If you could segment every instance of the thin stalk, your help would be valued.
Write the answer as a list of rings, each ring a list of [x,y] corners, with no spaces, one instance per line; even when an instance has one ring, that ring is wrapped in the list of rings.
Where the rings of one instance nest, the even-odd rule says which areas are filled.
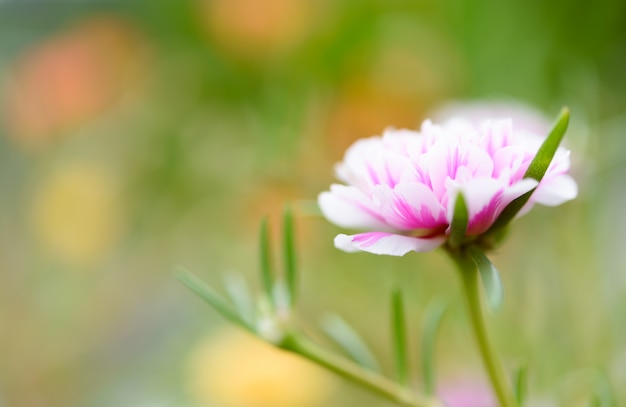
[[[279,345],[282,349],[288,350],[306,358],[363,387],[381,396],[402,406],[411,407],[444,407],[437,399],[416,394],[388,379],[376,373],[366,370],[351,362],[328,351],[301,335],[291,334],[287,334],[283,340]]]
[[[259,241],[260,245],[259,250],[260,267],[261,275],[261,282],[268,301],[273,308],[275,304],[274,291],[274,284],[275,278],[274,271],[272,267],[270,241],[268,219],[264,218],[261,223]]]
[[[392,292],[391,304],[392,312],[391,318],[392,323],[393,347],[396,365],[396,371],[398,382],[404,387],[409,387],[408,367],[406,339],[406,334],[405,315],[401,291],[397,289]]]
[[[426,317],[422,330],[421,353],[421,366],[423,385],[425,391],[427,395],[431,395],[435,394],[436,388],[435,361],[435,355],[436,337],[440,327],[446,308],[441,302],[430,304],[427,310]]]
[[[492,386],[495,392],[501,407],[517,407],[510,383],[498,358],[488,335],[484,316],[482,308],[479,287],[479,274],[475,265],[469,257],[461,252],[456,252],[448,251],[455,262],[459,269],[463,285],[463,289],[467,304],[472,329],[486,370]]]
[[[285,278],[287,288],[289,295],[289,306],[293,309],[295,304],[296,298],[297,273],[296,266],[296,260],[295,237],[293,214],[290,207],[286,207],[283,216],[283,247]]]

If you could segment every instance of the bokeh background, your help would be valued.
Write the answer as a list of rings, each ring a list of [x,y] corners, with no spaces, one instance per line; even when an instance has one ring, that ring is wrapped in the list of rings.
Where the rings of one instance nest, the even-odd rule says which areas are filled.
[[[452,265],[439,253],[413,254],[400,259],[337,252],[331,242],[338,230],[315,214],[315,197],[333,181],[332,167],[354,139],[379,133],[387,126],[416,128],[432,112],[453,101],[502,101],[526,104],[553,118],[563,104],[572,108],[572,124],[565,143],[573,150],[573,173],[580,186],[580,198],[557,209],[538,208],[518,222],[509,241],[494,258],[507,286],[505,309],[490,318],[490,327],[508,368],[528,363],[531,397],[541,405],[585,406],[597,371],[609,374],[621,405],[626,404],[626,214],[626,3],[619,0],[578,1],[414,0],[125,0],[2,0],[0,12],[0,407],[112,406],[161,407],[248,407],[383,406],[388,404],[324,372],[279,354],[233,330],[212,310],[174,280],[173,265],[182,264],[219,288],[224,276],[241,275],[257,290],[257,234],[260,217],[269,214],[275,238],[284,202],[292,202],[296,213],[301,274],[299,312],[309,331],[325,344],[318,324],[330,310],[339,313],[361,333],[389,372],[388,289],[397,284],[406,290],[414,366],[419,361],[418,332],[428,302],[439,298],[450,304],[438,347],[439,383],[443,389],[479,389],[485,380],[468,329]]]

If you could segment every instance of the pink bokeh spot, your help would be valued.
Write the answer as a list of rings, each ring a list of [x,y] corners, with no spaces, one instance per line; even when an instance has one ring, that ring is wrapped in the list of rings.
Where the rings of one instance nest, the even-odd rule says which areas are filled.
[[[486,386],[476,385],[469,385],[458,385],[440,390],[440,396],[446,407],[496,407],[497,404],[495,403],[494,398]]]
[[[490,227],[510,202],[535,188],[532,196],[520,214],[528,212],[535,203],[551,206],[559,205],[576,197],[577,185],[567,173],[570,165],[568,150],[559,148],[541,183],[522,177],[543,141],[543,135],[534,134],[524,128],[514,128],[512,120],[488,120],[479,124],[454,118],[439,126],[429,121],[424,122],[419,131],[389,129],[381,136],[358,140],[346,151],[343,161],[336,166],[337,176],[345,185],[336,184],[318,197],[319,206],[327,219],[339,226],[366,232],[354,235],[338,235],[334,246],[349,252],[362,251],[378,254],[401,256],[411,251],[421,252],[433,250],[445,243],[450,231],[454,205],[458,194],[462,193],[467,204],[469,217],[467,236],[472,237],[482,234]]]

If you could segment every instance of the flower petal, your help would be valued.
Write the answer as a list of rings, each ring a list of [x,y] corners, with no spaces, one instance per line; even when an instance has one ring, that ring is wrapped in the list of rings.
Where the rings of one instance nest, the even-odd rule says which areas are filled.
[[[394,186],[410,163],[407,152],[420,147],[421,139],[419,133],[407,130],[398,130],[388,129],[382,137],[373,137],[356,141],[346,152],[344,160],[336,166],[335,171],[338,179],[351,185],[357,186],[367,192],[372,185],[384,184]]]
[[[478,178],[469,180],[461,184],[449,179],[446,186],[450,194],[449,201],[447,207],[447,217],[449,224],[452,220],[456,198],[460,190],[463,194],[467,205],[470,224],[474,217],[486,207],[494,198],[497,194],[503,190],[505,185],[500,181],[492,178]]]
[[[553,178],[544,180],[533,194],[531,198],[534,202],[549,206],[556,206],[573,199],[578,195],[578,188],[576,182],[568,175],[564,174]]]
[[[389,233],[381,232],[369,232],[350,236],[343,234],[337,235],[334,241],[336,247],[347,252],[363,251],[375,254],[381,254],[397,256],[402,256],[410,251],[421,252],[431,251],[443,244],[445,237],[441,236],[430,238],[420,238]]]
[[[319,195],[318,200],[319,207],[326,218],[333,223],[341,227],[360,229],[382,229],[386,230],[389,228],[385,223],[381,216],[375,211],[369,198],[357,188],[335,184],[331,186],[330,192],[324,192]]]
[[[423,157],[420,164],[429,174],[430,184],[435,195],[439,198],[443,197],[447,190],[447,183],[450,179],[459,181],[463,183],[472,178],[486,178],[492,176],[494,166],[492,159],[487,153],[476,146],[463,141],[460,136],[447,141],[435,144]]]
[[[482,179],[474,179],[464,184],[460,188],[463,192],[468,208],[469,219],[467,231],[468,235],[476,235],[484,232],[489,228],[508,204],[518,197],[529,191],[537,185],[537,181],[532,179],[524,179],[510,186],[503,185],[501,180],[484,178]],[[448,216],[451,218],[453,214],[454,202],[448,206]]]
[[[377,207],[387,223],[398,230],[415,231],[421,231],[425,234],[432,234],[432,232],[446,226],[445,210],[434,194],[431,189],[420,183],[409,181],[400,182],[393,190],[385,185],[378,186],[373,191],[373,198],[377,204]]]

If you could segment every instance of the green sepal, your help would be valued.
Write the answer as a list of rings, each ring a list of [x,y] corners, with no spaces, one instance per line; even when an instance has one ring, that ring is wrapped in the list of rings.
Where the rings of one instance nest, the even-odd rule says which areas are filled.
[[[294,306],[296,298],[297,272],[296,265],[295,233],[294,230],[293,213],[290,207],[286,206],[283,215],[283,247],[284,265],[286,285],[289,296],[289,302],[291,307]]]
[[[524,175],[524,178],[531,178],[540,182],[548,169],[566,132],[568,126],[570,113],[568,108],[563,108],[560,113],[552,129],[540,147]],[[509,203],[492,225],[485,233],[485,235],[490,235],[509,224],[528,201],[535,189],[533,189]]]
[[[421,336],[421,365],[423,385],[425,393],[430,396],[434,395],[436,390],[435,359],[436,339],[442,320],[447,308],[442,302],[434,302],[429,305],[427,309]]]
[[[397,379],[399,384],[406,386],[408,385],[408,375],[406,335],[405,315],[402,294],[399,289],[393,289],[391,297],[391,310],[393,347]]]
[[[532,178],[539,181],[543,178],[549,167],[565,134],[568,127],[570,114],[568,108],[563,108],[560,113],[551,131],[540,147],[537,153],[525,173],[524,178]]]
[[[251,332],[255,333],[255,328],[229,306],[221,297],[218,293],[205,283],[183,267],[178,266],[176,269],[176,277],[186,286],[202,299],[214,308],[217,312],[230,321]]]
[[[501,308],[504,298],[504,288],[498,271],[495,267],[482,251],[474,247],[470,247],[468,250],[469,255],[479,271],[480,276],[487,298],[487,303],[490,309],[495,312]]]
[[[475,243],[479,248],[485,252],[489,252],[501,246],[508,236],[510,229],[510,223],[498,229],[495,229],[492,233],[488,234],[483,234]]]
[[[466,237],[467,228],[469,220],[468,208],[463,194],[460,190],[457,195],[454,207],[454,211],[450,230],[449,243],[452,248],[457,248],[463,243]]]
[[[351,359],[366,369],[377,372],[381,371],[379,363],[373,353],[361,337],[346,321],[336,314],[329,314],[324,317],[321,323],[322,330],[335,342],[342,348]]]

